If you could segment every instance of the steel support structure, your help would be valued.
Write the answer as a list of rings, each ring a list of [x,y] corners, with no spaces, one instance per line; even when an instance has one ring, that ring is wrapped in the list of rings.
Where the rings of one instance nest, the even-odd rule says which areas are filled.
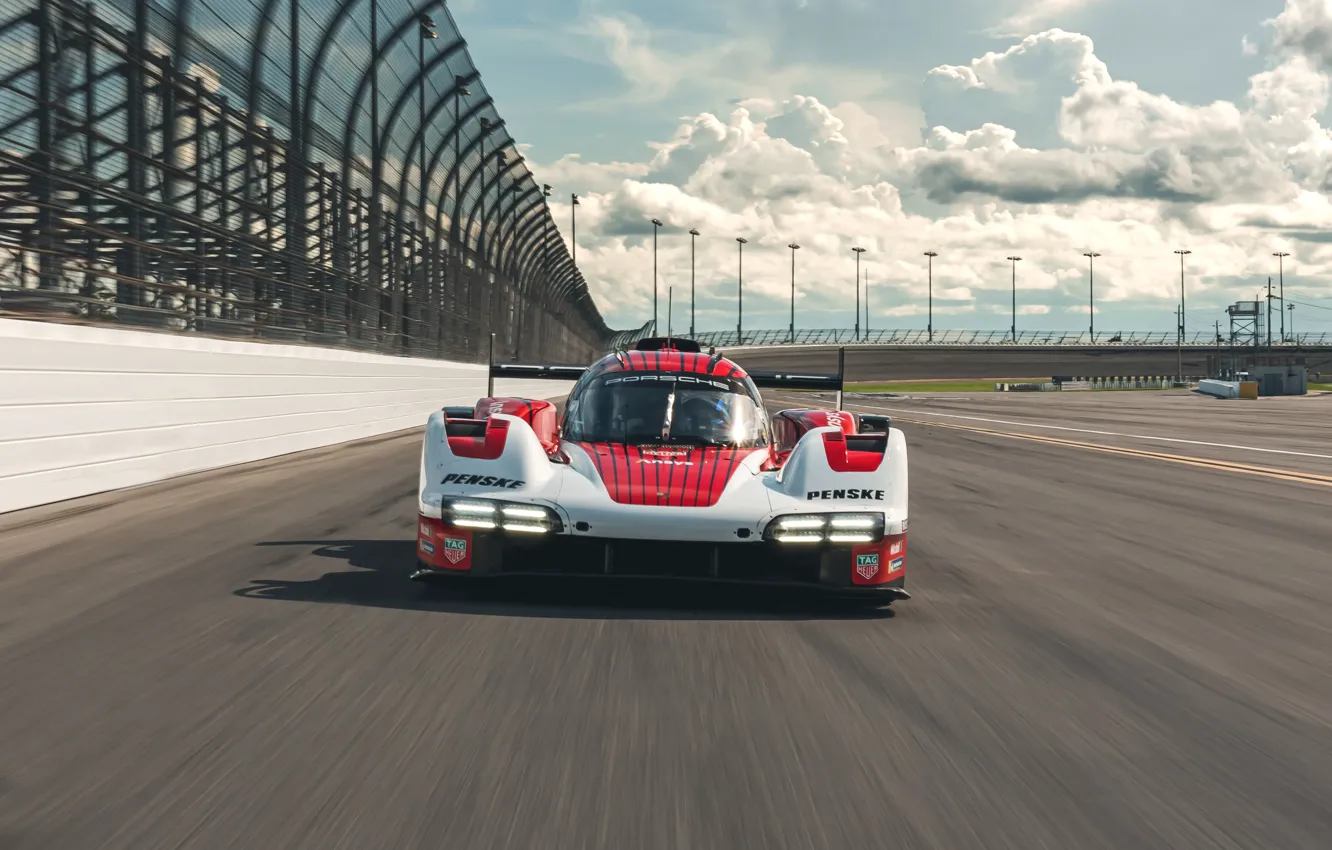
[[[443,0],[339,0],[318,8],[292,0],[260,0],[253,20],[233,23],[246,49],[216,41],[207,10],[186,0],[133,0],[104,9],[72,0],[2,0],[0,26],[15,46],[0,85],[9,106],[0,125],[0,314],[87,321],[238,338],[266,338],[430,357],[479,360],[490,332],[533,359],[580,362],[603,351],[611,338],[532,175],[515,167],[496,168],[482,154],[515,148]],[[426,17],[438,20],[438,49],[424,52],[418,28]],[[477,132],[482,118],[490,123],[488,138]]]

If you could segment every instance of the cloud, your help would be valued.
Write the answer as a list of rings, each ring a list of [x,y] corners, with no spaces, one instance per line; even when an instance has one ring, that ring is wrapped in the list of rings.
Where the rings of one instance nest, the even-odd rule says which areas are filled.
[[[879,71],[850,64],[802,61],[775,49],[773,40],[750,20],[741,21],[725,36],[650,26],[636,15],[620,12],[612,14],[588,13],[567,28],[580,58],[590,59],[599,47],[604,62],[619,74],[626,87],[613,96],[585,99],[572,107],[581,110],[614,111],[629,106],[658,104],[683,96],[697,98],[706,94],[725,98],[748,97],[786,97],[792,92],[814,87],[835,92],[840,100],[874,103],[889,97],[901,82]],[[900,115],[904,110],[898,102],[883,112]]]
[[[1019,37],[1050,25],[1062,19],[1067,19],[1077,12],[1097,2],[1097,0],[1025,0],[1018,9],[988,31],[989,35],[996,37]]]
[[[1324,69],[1332,66],[1332,8],[1326,0],[1287,0],[1285,9],[1276,17],[1263,23],[1273,30],[1275,49],[1294,52],[1307,57]]]
[[[646,163],[633,163],[615,162],[601,163],[585,161],[580,154],[568,154],[553,163],[541,166],[541,180],[557,186],[578,186],[582,192],[608,192],[619,186],[626,179],[642,178],[650,172],[650,165]]]
[[[1026,36],[1005,49],[930,71],[932,98],[963,90],[981,98],[1017,99],[1052,116],[1056,143],[1038,148],[1001,123],[931,127],[910,145],[897,140],[854,100],[830,103],[812,96],[775,97],[760,90],[725,113],[703,112],[687,117],[640,162],[588,162],[573,155],[534,169],[546,180],[580,192],[578,261],[612,324],[635,327],[652,314],[653,216],[667,223],[658,237],[658,297],[664,319],[665,288],[695,286],[700,328],[734,327],[739,272],[736,236],[744,236],[744,311],[747,327],[784,326],[790,306],[790,241],[796,240],[797,322],[807,326],[847,325],[855,312],[854,246],[868,249],[861,260],[872,284],[874,319],[922,326],[930,285],[924,251],[932,249],[935,311],[976,322],[1011,311],[1009,254],[1021,254],[1017,285],[1019,314],[1052,327],[1067,326],[1088,300],[1083,251],[1096,249],[1095,299],[1109,320],[1167,325],[1179,285],[1177,247],[1192,248],[1186,269],[1190,311],[1218,310],[1267,278],[1272,250],[1292,251],[1286,269],[1314,287],[1332,270],[1332,245],[1321,236],[1332,228],[1332,136],[1319,122],[1329,102],[1329,71],[1313,34],[1326,23],[1305,0],[1293,0],[1269,25],[1276,35],[1242,99],[1191,104],[1115,77],[1086,35],[1057,28]],[[700,230],[691,276],[689,228]]]
[[[1105,65],[1094,56],[1092,40],[1087,36],[1058,29],[1053,29],[1029,36],[1002,52],[990,52],[966,65],[941,65],[932,69],[928,74],[954,81],[966,88],[983,88],[1009,94],[1021,94],[1032,90],[1047,76],[1057,76],[1078,82],[1109,82],[1109,72]]]

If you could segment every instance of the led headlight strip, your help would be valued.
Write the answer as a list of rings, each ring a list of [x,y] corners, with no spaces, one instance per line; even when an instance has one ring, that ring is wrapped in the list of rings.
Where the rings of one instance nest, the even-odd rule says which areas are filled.
[[[779,517],[770,522],[764,532],[765,539],[785,544],[813,543],[873,543],[883,539],[885,527],[883,514],[871,513],[829,513],[825,514],[795,514]]]
[[[479,530],[502,530],[508,532],[538,534],[562,531],[562,523],[558,515],[552,509],[542,506],[478,499],[446,499],[442,507],[442,517],[445,522],[454,526]]]

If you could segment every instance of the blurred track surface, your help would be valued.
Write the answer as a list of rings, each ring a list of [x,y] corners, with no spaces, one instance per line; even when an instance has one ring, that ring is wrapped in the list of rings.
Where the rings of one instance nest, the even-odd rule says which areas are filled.
[[[565,848],[1123,848],[1326,848],[1332,831],[1332,488],[912,421],[904,423],[912,453],[911,600],[885,612],[851,614],[786,594],[746,594],[668,585],[535,584],[483,596],[428,594],[405,578],[411,563],[418,434],[404,434],[0,518],[0,844],[5,850],[207,848]],[[1237,442],[1221,423],[1184,430],[1141,410],[1116,423],[1111,409],[1059,414],[1048,398],[1003,399],[1002,420],[1085,425],[1084,414],[1107,431],[1142,433],[1157,426],[1212,442]],[[996,409],[989,400],[897,404],[970,416]],[[1057,433],[1051,435],[1144,449],[1141,442]],[[1294,469],[1306,461],[1281,456],[1246,461]],[[1275,445],[1281,436],[1253,427],[1244,438]],[[1210,404],[1202,398],[1154,398],[1164,406]],[[957,421],[1000,432],[1015,426]],[[1189,455],[1196,446],[1149,447]]]

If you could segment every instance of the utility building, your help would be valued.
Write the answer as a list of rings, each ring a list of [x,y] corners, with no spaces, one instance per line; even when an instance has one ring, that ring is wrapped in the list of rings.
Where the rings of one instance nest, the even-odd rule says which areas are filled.
[[[1258,385],[1259,396],[1295,395],[1307,395],[1307,372],[1305,358],[1286,355],[1265,355],[1249,358],[1250,362],[1246,367],[1247,377],[1240,376],[1242,380],[1255,381]]]

